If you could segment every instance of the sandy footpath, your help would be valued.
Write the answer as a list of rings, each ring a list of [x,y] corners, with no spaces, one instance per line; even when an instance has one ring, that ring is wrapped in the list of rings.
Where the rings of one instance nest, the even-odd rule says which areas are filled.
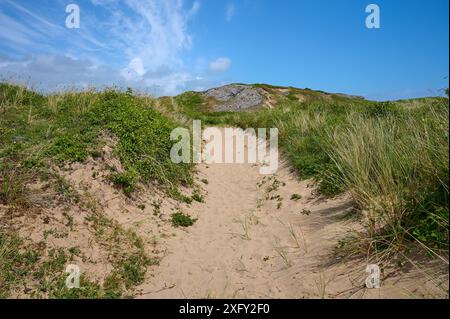
[[[326,280],[330,280],[320,267],[336,243],[336,236],[345,233],[346,223],[339,216],[344,215],[352,209],[351,203],[346,196],[331,200],[316,196],[310,181],[298,181],[287,164],[282,162],[276,175],[260,175],[258,166],[254,164],[200,164],[198,168],[200,178],[208,180],[204,204],[195,204],[188,212],[199,219],[192,227],[176,231],[176,235],[165,241],[167,254],[152,274],[152,278],[140,287],[141,298],[316,298],[325,297]],[[291,200],[293,194],[301,195],[301,199]]]
[[[430,279],[420,270],[410,268],[405,271],[383,271],[381,289],[365,289],[367,261],[361,259],[344,262],[336,259],[333,254],[339,240],[347,235],[361,229],[361,225],[349,217],[354,209],[350,198],[345,195],[330,200],[318,195],[312,181],[300,181],[287,161],[281,158],[280,167],[274,175],[261,175],[257,164],[198,164],[198,179],[209,181],[204,187],[205,203],[196,203],[184,210],[199,220],[192,226],[185,229],[175,229],[172,236],[167,237],[158,244],[166,247],[160,265],[153,270],[145,282],[138,290],[137,298],[416,298],[445,297],[445,289],[437,288],[435,279]]]

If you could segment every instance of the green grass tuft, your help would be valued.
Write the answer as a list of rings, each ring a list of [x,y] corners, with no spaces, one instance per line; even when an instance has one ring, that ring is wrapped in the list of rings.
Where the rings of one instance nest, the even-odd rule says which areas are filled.
[[[171,215],[171,221],[173,226],[176,227],[188,227],[193,225],[197,220],[198,219],[193,219],[188,215],[181,212],[176,212]]]

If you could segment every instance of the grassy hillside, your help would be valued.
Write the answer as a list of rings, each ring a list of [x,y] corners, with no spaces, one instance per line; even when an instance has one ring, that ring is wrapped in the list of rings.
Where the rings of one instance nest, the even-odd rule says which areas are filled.
[[[55,161],[60,164],[75,162],[83,162],[89,156],[96,157],[101,143],[100,134],[106,131],[118,138],[117,154],[125,171],[121,173],[112,172],[111,178],[129,194],[133,191],[137,183],[157,182],[164,187],[171,189],[181,184],[191,184],[191,167],[187,165],[176,165],[172,163],[169,156],[172,145],[169,134],[176,126],[174,122],[162,116],[154,109],[154,99],[133,97],[131,93],[125,93],[109,90],[103,92],[63,93],[45,97],[16,86],[0,84],[0,111],[2,116],[0,124],[1,157],[3,162],[12,165],[22,162],[26,169],[47,167]],[[15,196],[12,188],[5,184],[0,197],[4,200]]]
[[[341,242],[350,253],[367,252],[381,256],[390,256],[409,250],[413,241],[433,255],[445,254],[448,249],[449,138],[448,107],[448,98],[431,98],[386,102],[373,102],[358,98],[303,89],[283,88],[264,85],[255,85],[266,90],[266,103],[257,111],[233,113],[219,113],[212,110],[210,101],[205,101],[199,93],[189,92],[175,98],[172,108],[190,118],[201,119],[205,125],[235,125],[243,128],[276,127],[280,130],[280,146],[302,178],[315,178],[323,195],[332,196],[348,191],[353,197],[366,231],[355,236],[358,240],[351,239]]]
[[[173,164],[170,158],[171,141],[169,136],[176,123],[154,110],[154,99],[134,96],[130,92],[124,93],[112,90],[101,92],[64,93],[44,96],[14,85],[0,84],[0,213],[0,298],[9,296],[11,292],[27,285],[27,294],[36,297],[118,297],[142,281],[147,267],[154,262],[143,250],[142,239],[101,214],[90,198],[85,198],[64,179],[63,173],[73,163],[85,163],[88,158],[97,158],[103,156],[101,151],[108,138],[114,140],[114,156],[121,165],[107,167],[108,179],[129,197],[140,187],[151,184],[164,189],[169,196],[179,197],[178,186],[192,184],[192,166],[185,164]],[[19,223],[22,218],[43,215],[61,208],[66,221],[61,233],[53,229],[44,231],[44,237],[60,238],[74,232],[73,226],[78,214],[87,214],[81,222],[86,225],[94,241],[101,246],[111,242],[111,247],[102,248],[109,254],[108,263],[113,269],[103,283],[82,277],[83,285],[89,289],[67,290],[64,284],[66,264],[75,258],[85,259],[75,241],[70,248],[51,248],[46,241],[27,245],[19,234]],[[43,224],[53,224],[56,212],[44,217]],[[92,171],[93,176],[99,172]]]

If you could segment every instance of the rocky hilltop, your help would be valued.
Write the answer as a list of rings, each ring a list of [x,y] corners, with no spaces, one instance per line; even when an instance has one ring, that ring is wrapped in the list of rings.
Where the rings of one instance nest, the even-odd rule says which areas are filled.
[[[203,96],[207,98],[212,98],[219,102],[216,108],[216,111],[233,111],[246,110],[252,108],[258,107],[263,103],[264,99],[264,93],[263,89],[252,86],[247,85],[235,84],[231,84],[220,87],[211,89],[203,92]]]
[[[333,100],[364,100],[364,97],[337,93],[330,93],[312,90],[307,88],[303,89],[291,87],[274,86],[265,84],[254,84],[250,85],[244,84],[230,84],[215,88],[200,92],[202,96],[215,111],[222,112],[231,112],[248,111],[265,107],[272,108],[284,101],[304,102],[319,101],[325,101],[329,102]]]

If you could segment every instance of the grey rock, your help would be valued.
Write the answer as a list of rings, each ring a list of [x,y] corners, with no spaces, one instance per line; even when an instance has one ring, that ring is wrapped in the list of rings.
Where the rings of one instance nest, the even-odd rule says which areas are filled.
[[[212,98],[218,101],[217,105],[215,106],[215,110],[224,112],[237,111],[242,111],[260,106],[264,102],[263,94],[263,90],[252,86],[237,84],[231,84],[216,88],[215,88],[202,92],[203,96],[207,98]]]

